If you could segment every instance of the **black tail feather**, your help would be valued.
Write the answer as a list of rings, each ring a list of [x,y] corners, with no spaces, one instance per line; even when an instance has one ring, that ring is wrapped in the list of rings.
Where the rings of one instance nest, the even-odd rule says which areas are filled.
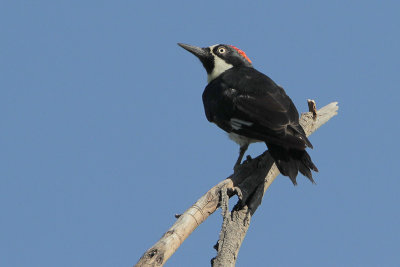
[[[273,157],[278,168],[282,174],[289,177],[295,186],[297,184],[296,179],[298,172],[299,172],[305,176],[313,183],[315,183],[312,176],[311,170],[318,172],[317,168],[312,161],[309,155],[305,150],[289,149],[276,145],[271,144],[267,144],[270,153],[272,157]]]

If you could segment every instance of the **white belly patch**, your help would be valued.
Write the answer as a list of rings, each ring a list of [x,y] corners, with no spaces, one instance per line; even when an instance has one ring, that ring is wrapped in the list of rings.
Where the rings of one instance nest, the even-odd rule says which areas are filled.
[[[235,142],[240,146],[248,145],[252,143],[258,142],[262,142],[261,141],[253,139],[231,132],[232,133],[228,133],[229,138],[233,141]]]

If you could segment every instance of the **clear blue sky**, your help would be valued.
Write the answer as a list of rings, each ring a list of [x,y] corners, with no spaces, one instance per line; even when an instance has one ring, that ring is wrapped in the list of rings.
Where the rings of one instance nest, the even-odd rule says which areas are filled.
[[[202,46],[223,43],[235,45],[245,51],[256,67],[284,87],[300,111],[306,111],[306,98],[315,99],[319,107],[334,101],[339,101],[341,113],[311,137],[315,149],[309,152],[321,172],[314,176],[318,185],[313,185],[303,177],[298,178],[299,185],[294,188],[288,178],[280,176],[273,184],[256,214],[239,255],[237,266],[400,266],[399,159],[399,141],[400,26],[399,1],[266,1],[262,3],[239,1],[1,1],[0,13],[0,266],[131,266],[175,221],[174,214],[183,212],[211,187],[229,175],[239,149],[218,127],[207,122],[200,97],[206,84],[206,73],[197,59],[175,44],[181,42]],[[218,239],[221,218],[219,210],[196,230],[165,266],[208,266],[215,252],[212,247]],[[255,157],[266,148],[263,144],[252,145],[249,153]]]

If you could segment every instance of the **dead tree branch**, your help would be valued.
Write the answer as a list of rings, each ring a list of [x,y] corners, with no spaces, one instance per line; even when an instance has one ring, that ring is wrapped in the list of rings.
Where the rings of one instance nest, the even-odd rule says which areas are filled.
[[[256,158],[248,160],[235,170],[234,174],[230,176],[212,188],[204,195],[192,206],[180,216],[174,224],[162,237],[156,244],[145,252],[135,267],[150,266],[162,266],[190,234],[218,208],[221,203],[222,207],[224,220],[219,240],[216,246],[218,253],[217,257],[212,260],[213,266],[234,266],[240,247],[249,227],[251,217],[261,203],[263,195],[273,181],[279,173],[270,154],[266,151],[261,155]],[[313,117],[313,112],[309,112],[302,114],[300,122],[308,136],[337,114],[338,107],[337,102],[333,102],[317,111],[317,117]],[[228,204],[229,198],[236,194],[239,196],[239,201],[234,208],[232,212],[229,212]]]
[[[279,170],[274,163],[268,152],[266,152],[261,156],[261,162],[266,164],[268,172],[266,176],[261,174],[251,178],[250,183],[264,178],[264,182],[259,183],[255,182],[254,185],[257,189],[249,189],[254,193],[247,199],[242,198],[238,195],[240,200],[233,209],[231,213],[223,212],[223,223],[219,240],[216,247],[218,253],[216,257],[212,259],[212,267],[226,267],[235,266],[236,261],[239,250],[245,236],[250,225],[250,221],[252,216],[260,204],[267,189],[279,174]],[[308,100],[309,108],[310,112],[301,115],[300,122],[308,136],[329,120],[329,119],[337,114],[338,107],[336,102],[329,104],[316,112],[316,105],[314,100]],[[221,201],[221,207],[223,211],[227,209],[228,205],[227,201]],[[243,168],[254,168],[254,166],[247,166],[243,163]],[[253,187],[245,186],[246,190]],[[262,170],[266,166],[259,166]]]

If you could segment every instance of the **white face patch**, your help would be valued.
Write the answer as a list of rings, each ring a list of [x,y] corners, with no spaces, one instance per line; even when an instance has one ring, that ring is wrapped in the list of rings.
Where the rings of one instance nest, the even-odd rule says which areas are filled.
[[[227,70],[233,67],[233,65],[227,63],[222,59],[213,53],[213,48],[217,46],[218,45],[212,45],[214,46],[210,46],[210,51],[214,58],[214,68],[210,74],[208,74],[208,83],[210,82],[216,78],[221,74]]]
[[[247,126],[251,126],[254,124],[251,122],[249,122],[235,118],[231,118],[230,121],[231,126],[234,130],[238,130],[242,128],[243,125]]]

